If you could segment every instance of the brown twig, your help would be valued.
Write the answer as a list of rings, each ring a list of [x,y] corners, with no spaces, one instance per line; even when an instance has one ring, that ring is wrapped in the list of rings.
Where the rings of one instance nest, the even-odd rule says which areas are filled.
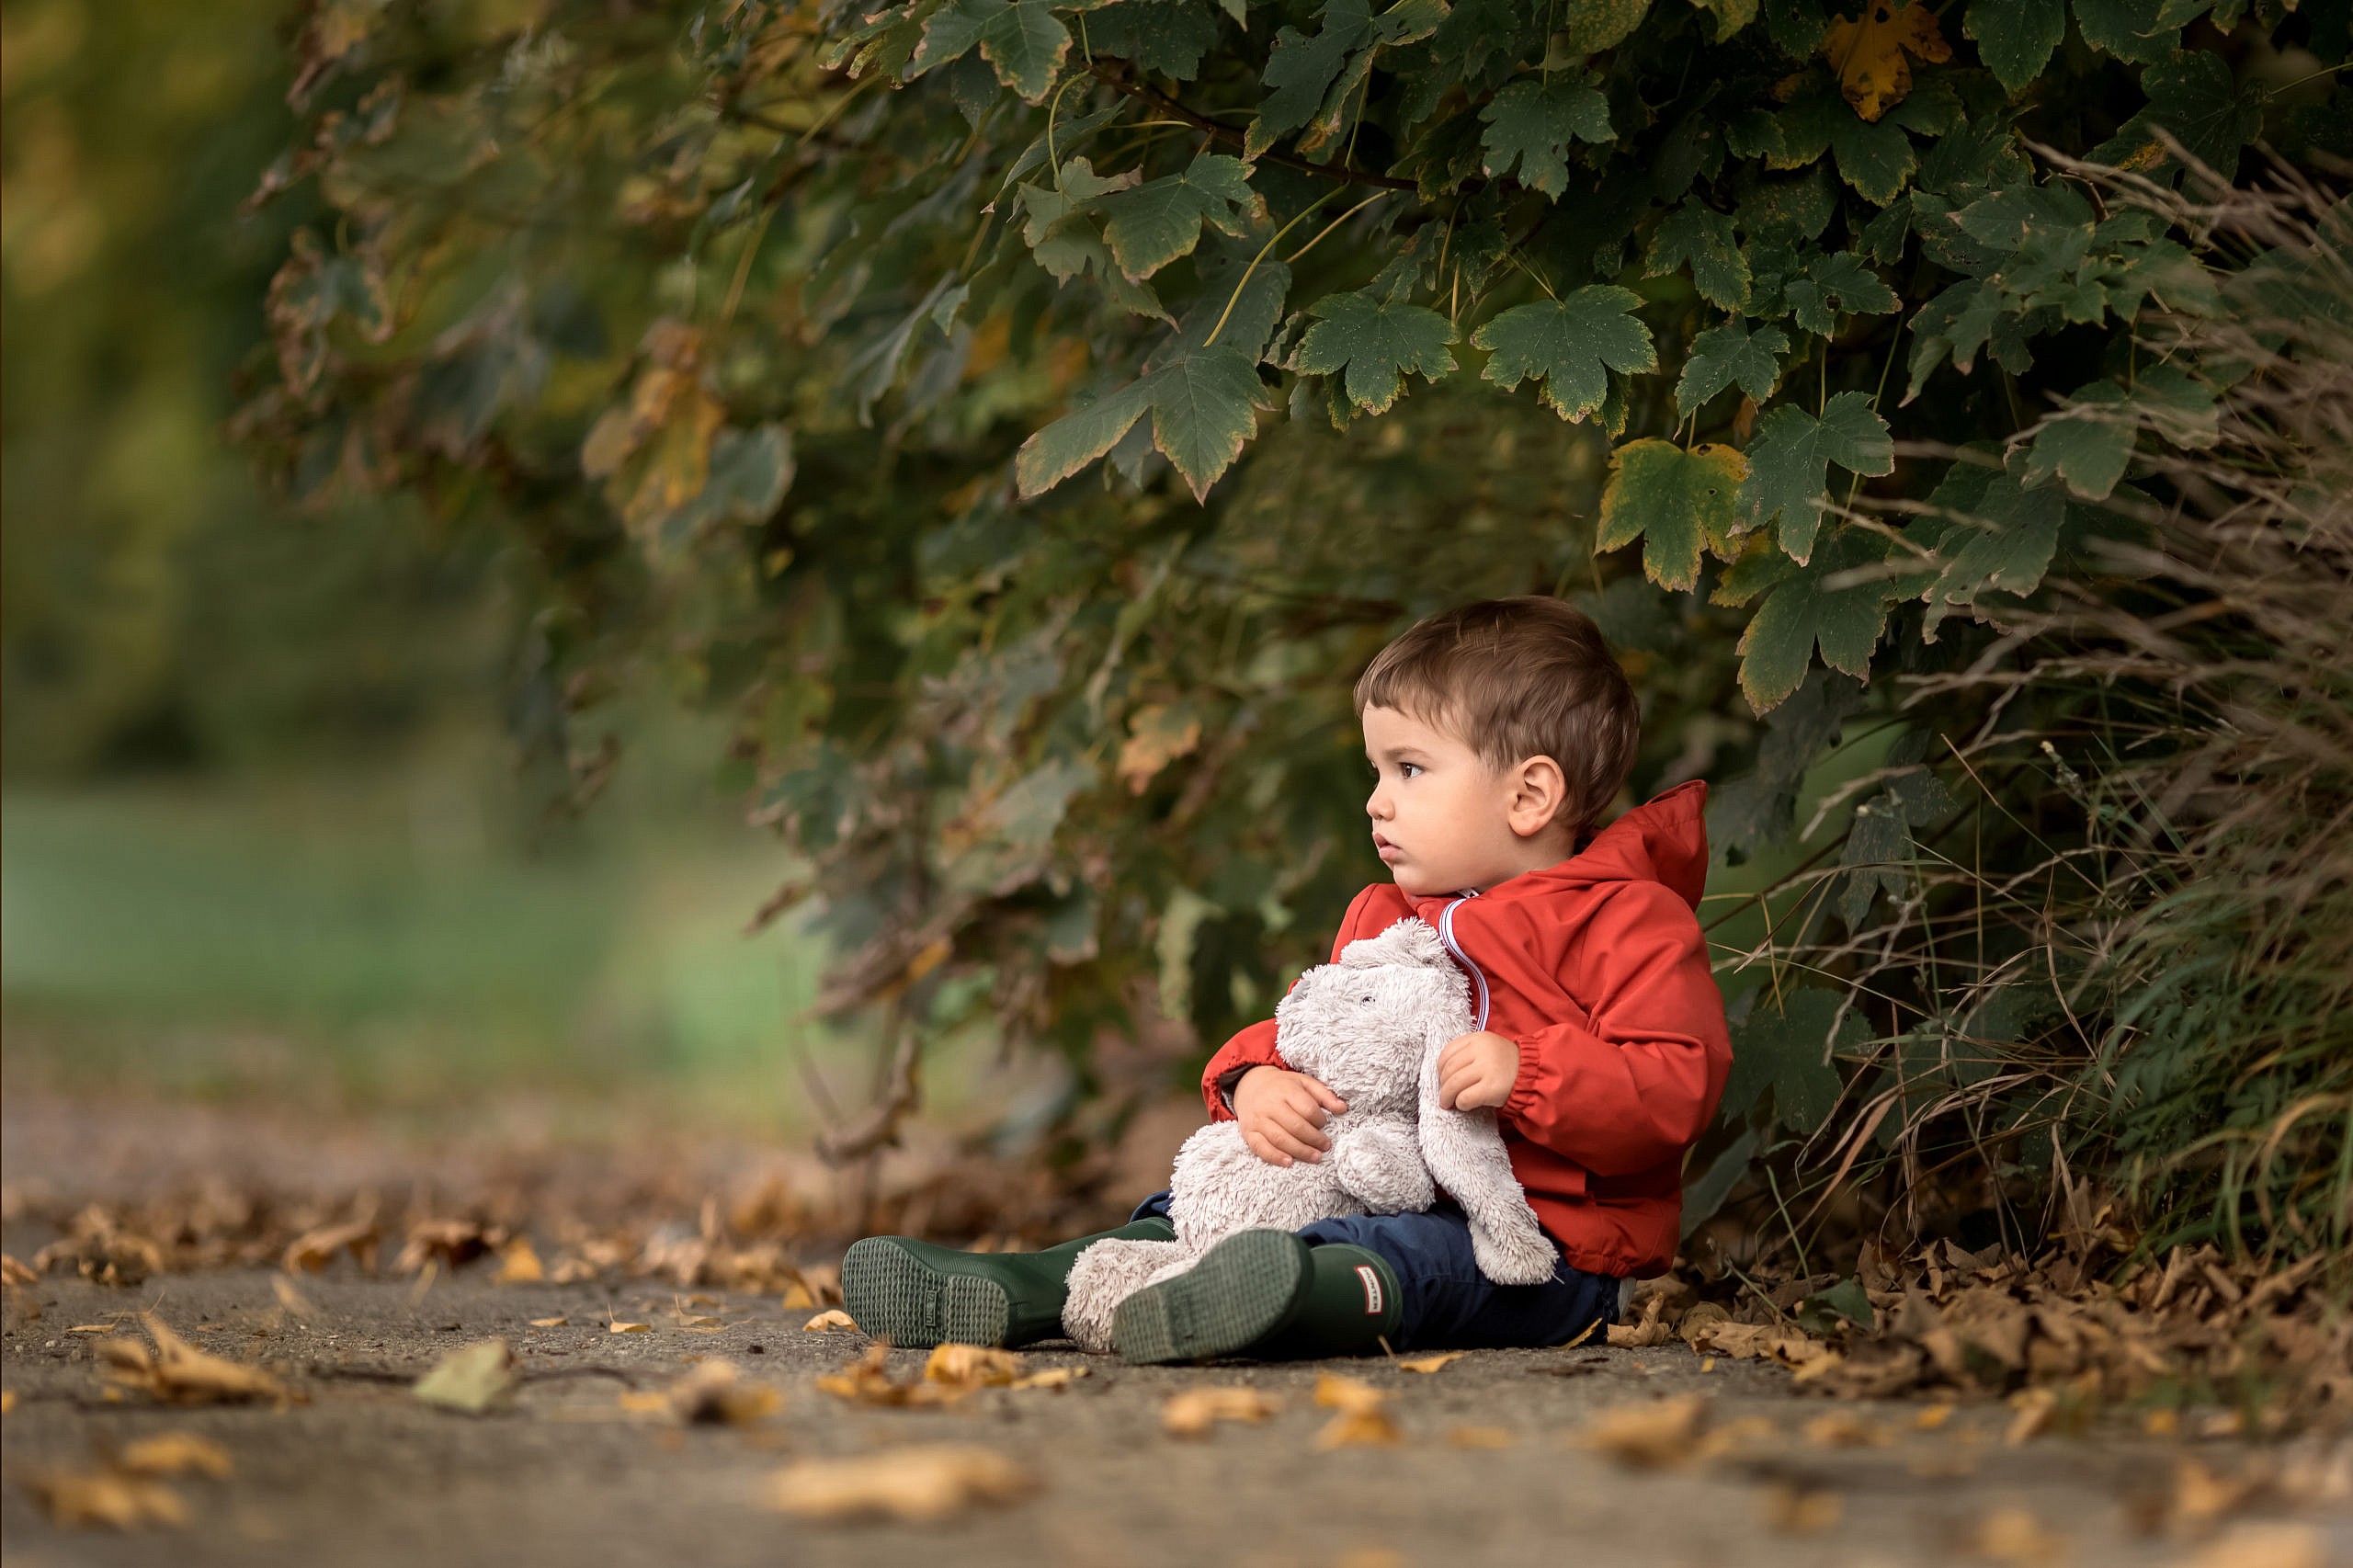
[[[841,1131],[819,1134],[815,1150],[829,1165],[842,1165],[883,1147],[894,1140],[900,1121],[915,1105],[918,1098],[917,1074],[922,1037],[920,1028],[911,1021],[899,1019],[897,1038],[885,1093],[856,1123]]]

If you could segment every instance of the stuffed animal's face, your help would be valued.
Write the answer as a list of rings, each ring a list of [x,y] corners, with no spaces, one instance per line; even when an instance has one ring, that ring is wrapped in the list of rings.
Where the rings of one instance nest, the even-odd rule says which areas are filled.
[[[1325,1083],[1358,1111],[1412,1111],[1424,1052],[1472,1027],[1466,980],[1447,956],[1439,937],[1426,923],[1409,916],[1379,936],[1350,944],[1338,962],[1309,970],[1278,1006],[1278,1049],[1286,1063]]]

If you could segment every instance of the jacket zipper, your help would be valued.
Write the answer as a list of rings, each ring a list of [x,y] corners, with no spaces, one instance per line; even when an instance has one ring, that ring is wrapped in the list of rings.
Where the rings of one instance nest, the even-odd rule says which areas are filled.
[[[1490,1004],[1488,983],[1482,970],[1466,954],[1455,937],[1453,926],[1455,910],[1465,899],[1479,896],[1476,892],[1464,892],[1449,903],[1442,914],[1439,930],[1444,944],[1455,959],[1469,972],[1474,983],[1477,994],[1476,1028],[1483,1030],[1486,1028]]]

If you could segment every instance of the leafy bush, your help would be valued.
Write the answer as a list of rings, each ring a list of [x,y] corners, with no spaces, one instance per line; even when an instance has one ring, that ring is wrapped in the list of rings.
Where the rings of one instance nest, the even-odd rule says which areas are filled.
[[[583,737],[615,661],[659,655],[742,717],[733,774],[812,859],[831,925],[843,954],[832,1004],[885,1003],[898,1018],[891,1091],[837,1153],[888,1137],[929,1035],[978,1016],[1061,1044],[1091,1088],[1097,1044],[1154,991],[1209,1038],[1266,1006],[1365,879],[1347,677],[1408,618],[1475,593],[1574,592],[1627,654],[1646,704],[1638,792],[1704,771],[1726,778],[1711,823],[1732,862],[1788,842],[1804,778],[1840,747],[1881,754],[1838,865],[1766,932],[1773,1005],[1740,996],[1745,1078],[1701,1197],[1722,1198],[1785,1126],[1847,1153],[1962,1108],[1876,1087],[1889,1062],[1944,1061],[1953,1034],[2041,1041],[2024,996],[1991,987],[2007,951],[1952,971],[1949,932],[2041,859],[2053,833],[2123,830],[2012,767],[1953,806],[2017,699],[1992,678],[2079,601],[2150,615],[2147,551],[2248,362],[2223,325],[2260,269],[2190,210],[2116,195],[2072,160],[2094,156],[2167,190],[2194,165],[2231,179],[2258,135],[2307,164],[2346,153],[2346,6],[1972,0],[1954,24],[1915,3],[1836,17],[1814,0],[1444,2],[915,0],[865,15],[805,6],[556,7],[521,33],[424,7],[313,14],[294,88],[310,130],[265,186],[314,177],[340,222],[298,244],[270,294],[277,363],[244,417],[251,438],[297,491],[412,487],[518,541],[543,575],[523,727],[596,781],[610,755]],[[1860,933],[1963,823],[1970,876],[1926,901],[1934,931],[1870,971]],[[1838,988],[1793,989],[1779,967],[1836,915],[1847,949],[1806,960]],[[2082,758],[2122,737],[2092,685],[2063,733]],[[2039,1158],[2016,1121],[1979,1174]],[[2109,993],[2099,1027],[2143,1028]]]

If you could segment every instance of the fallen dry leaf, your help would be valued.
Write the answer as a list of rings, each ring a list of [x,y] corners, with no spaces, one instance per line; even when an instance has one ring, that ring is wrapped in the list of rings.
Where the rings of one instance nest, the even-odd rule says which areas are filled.
[[[280,1266],[290,1274],[323,1271],[337,1253],[348,1251],[357,1264],[366,1272],[374,1273],[381,1232],[371,1219],[320,1227],[298,1236],[287,1247]]]
[[[775,1508],[804,1517],[837,1519],[881,1516],[919,1522],[938,1520],[973,1504],[1011,1502],[1036,1489],[1037,1478],[1026,1468],[997,1451],[974,1445],[903,1446],[853,1458],[807,1460],[785,1468],[770,1483],[768,1501]]]
[[[1164,1403],[1162,1415],[1164,1429],[1172,1435],[1183,1437],[1205,1437],[1217,1421],[1261,1422],[1278,1412],[1280,1403],[1256,1389],[1239,1386],[1195,1388],[1174,1395]]]
[[[111,1334],[119,1331],[119,1325],[116,1324],[71,1324],[64,1332],[74,1335],[92,1335]]]
[[[1815,1534],[1835,1526],[1842,1515],[1842,1499],[1836,1492],[1783,1485],[1768,1488],[1762,1498],[1763,1514],[1768,1527],[1784,1534]]]
[[[651,1325],[644,1323],[608,1320],[608,1334],[631,1334],[651,1332]]]
[[[494,1338],[475,1343],[448,1353],[413,1386],[414,1396],[428,1403],[470,1414],[480,1414],[506,1399],[517,1384],[512,1350],[504,1339]]]
[[[2066,1538],[2045,1530],[2029,1510],[2013,1507],[1996,1510],[1982,1519],[1971,1542],[1979,1555],[2020,1568],[2041,1568],[2065,1561]]]
[[[829,1309],[810,1318],[802,1326],[802,1332],[828,1332],[837,1329],[856,1330],[857,1324],[847,1312],[840,1309]]]
[[[1710,1425],[1700,1436],[1695,1451],[1698,1458],[1711,1460],[1734,1454],[1753,1447],[1785,1448],[1786,1441],[1777,1423],[1762,1415],[1748,1415],[1724,1423]]]
[[[1433,1374],[1455,1360],[1461,1358],[1467,1352],[1457,1351],[1441,1353],[1415,1358],[1395,1359],[1392,1364],[1401,1370],[1421,1374]]]
[[[1916,1413],[1913,1423],[1916,1429],[1924,1431],[1938,1430],[1947,1424],[1954,1413],[1955,1407],[1948,1403],[1929,1405]]]
[[[1654,1319],[1634,1324],[1611,1324],[1607,1331],[1607,1342],[1610,1346],[1618,1348],[1646,1348],[1665,1345],[1673,1336],[1672,1331],[1663,1320]]]
[[[99,1340],[93,1353],[107,1364],[105,1377],[115,1388],[143,1391],[160,1402],[194,1404],[258,1399],[286,1399],[289,1392],[278,1380],[260,1369],[232,1362],[189,1345],[152,1312],[142,1312],[138,1319],[153,1342],[153,1348],[129,1338]]]
[[[12,1412],[17,1402],[17,1396],[14,1390],[9,1391],[0,1391],[0,1416]]]
[[[1090,1375],[1090,1369],[1083,1366],[1067,1366],[1059,1368],[1047,1369],[1017,1378],[1008,1387],[1015,1391],[1062,1388],[1073,1381]]]
[[[2004,1441],[2012,1446],[2025,1443],[2049,1429],[2057,1405],[2057,1394],[2050,1388],[2035,1387],[2019,1391],[2011,1396],[2009,1403],[2016,1413],[2005,1433]]]
[[[529,1326],[541,1329],[568,1326],[568,1316],[559,1315],[555,1316],[529,1320]]]
[[[153,1480],[112,1470],[73,1471],[54,1470],[31,1474],[28,1483],[53,1521],[63,1526],[98,1525],[125,1531],[151,1525],[179,1527],[188,1523],[188,1507],[176,1492]]]
[[[1801,1430],[1805,1440],[1818,1448],[1886,1447],[1894,1441],[1893,1435],[1881,1426],[1849,1411],[1836,1410],[1826,1412],[1809,1420]]]
[[[295,1317],[310,1317],[318,1315],[318,1309],[300,1290],[290,1277],[282,1273],[271,1275],[273,1291],[282,1308]]]
[[[2326,1561],[2321,1532],[2313,1527],[2296,1524],[2270,1523],[2243,1525],[2202,1549],[2190,1562],[2187,1568],[2323,1568]]]
[[[1864,12],[1859,20],[1840,17],[1824,33],[1821,51],[1839,78],[1842,94],[1862,119],[1874,122],[1909,94],[1912,83],[1906,51],[1925,62],[1940,62],[1950,60],[1950,49],[1939,31],[1935,14],[1923,5],[1894,0],[1864,0]]]
[[[136,1440],[127,1445],[115,1459],[115,1467],[129,1473],[154,1477],[169,1477],[195,1471],[214,1479],[227,1479],[233,1470],[229,1455],[217,1442],[195,1434],[184,1432],[164,1432]]]
[[[1021,1374],[1022,1358],[1017,1352],[952,1342],[935,1346],[926,1359],[923,1377],[929,1382],[945,1384],[961,1391],[1012,1384]]]
[[[1488,1426],[1459,1426],[1449,1429],[1445,1439],[1449,1446],[1467,1449],[1494,1449],[1512,1447],[1516,1439],[1510,1428]]]
[[[766,1419],[782,1407],[783,1394],[774,1387],[744,1383],[734,1364],[722,1361],[708,1361],[699,1365],[671,1385],[662,1396],[664,1409],[676,1419],[686,1424],[749,1425]]]
[[[904,1407],[945,1403],[961,1398],[968,1390],[916,1378],[904,1382],[894,1381],[888,1374],[889,1345],[879,1342],[870,1346],[858,1360],[837,1371],[816,1379],[818,1389],[849,1402],[888,1407]]]
[[[1316,1404],[1337,1412],[1315,1437],[1315,1448],[1326,1450],[1342,1447],[1389,1445],[1401,1441],[1402,1434],[1393,1417],[1383,1408],[1388,1394],[1358,1380],[1324,1372],[1318,1377],[1314,1399]]]
[[[12,1255],[0,1253],[0,1283],[11,1287],[22,1287],[36,1283],[40,1277],[35,1271]]]
[[[545,1267],[527,1236],[517,1235],[500,1250],[500,1267],[494,1282],[502,1285],[544,1282],[546,1276]]]
[[[784,1310],[803,1310],[819,1305],[818,1296],[805,1285],[797,1280],[788,1285],[783,1293],[781,1305]]]
[[[1579,1443],[1631,1467],[1656,1468],[1683,1463],[1694,1456],[1711,1414],[1706,1395],[1691,1393],[1643,1403],[1620,1405],[1603,1412],[1579,1434]]]

